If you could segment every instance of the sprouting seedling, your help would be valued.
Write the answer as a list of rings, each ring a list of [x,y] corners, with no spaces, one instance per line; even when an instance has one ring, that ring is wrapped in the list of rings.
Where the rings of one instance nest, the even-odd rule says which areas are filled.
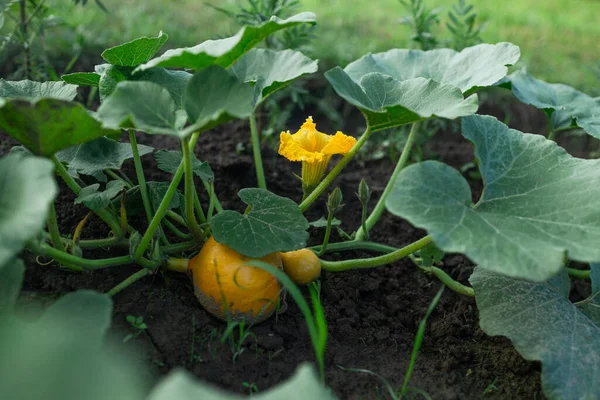
[[[330,238],[333,218],[334,216],[344,205],[342,202],[342,193],[338,186],[329,194],[326,205],[328,212],[327,222],[325,234],[319,255],[319,256],[325,254],[328,243]]]
[[[253,393],[258,393],[259,391],[257,384],[254,382],[249,383],[244,381],[243,383],[242,381],[242,386],[247,389],[251,397]]]
[[[144,321],[143,316],[136,317],[132,315],[127,315],[126,320],[134,330],[134,333],[129,334],[124,337],[123,342],[127,342],[136,338],[147,330],[148,326]]]

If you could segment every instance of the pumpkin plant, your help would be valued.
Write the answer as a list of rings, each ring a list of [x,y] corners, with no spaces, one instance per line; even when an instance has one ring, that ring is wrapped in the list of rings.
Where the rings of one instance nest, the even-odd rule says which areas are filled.
[[[198,300],[208,311],[223,319],[246,319],[255,324],[271,316],[282,296],[282,281],[298,302],[303,300],[289,278],[299,284],[309,284],[323,272],[329,273],[382,266],[408,257],[424,272],[433,275],[455,292],[476,298],[484,331],[492,335],[507,335],[525,358],[542,361],[544,390],[549,397],[588,398],[599,392],[600,356],[599,284],[600,240],[600,161],[574,158],[550,139],[560,130],[579,127],[597,138],[600,120],[597,100],[564,85],[550,85],[518,72],[507,76],[509,67],[520,58],[519,48],[511,43],[479,44],[462,50],[438,49],[428,51],[395,49],[365,56],[344,67],[331,68],[324,76],[338,95],[361,111],[367,128],[358,138],[339,132],[330,135],[317,130],[317,123],[309,115],[301,127],[282,127],[279,153],[290,161],[302,163],[300,204],[267,190],[255,112],[268,96],[300,77],[317,71],[317,62],[296,51],[254,48],[273,32],[316,21],[313,13],[301,13],[286,19],[273,18],[259,25],[246,26],[233,36],[159,54],[168,34],[141,38],[103,51],[104,63],[93,71],[63,75],[64,82],[0,81],[0,128],[24,145],[0,160],[1,186],[0,266],[23,250],[55,260],[61,267],[79,271],[136,263],[142,268],[108,293],[113,295],[161,268],[191,273]],[[361,223],[345,241],[329,243],[334,214],[342,208],[342,192],[330,186],[374,133],[410,124],[411,130],[402,153],[374,207],[369,209],[371,191],[365,180],[358,189]],[[198,135],[234,119],[248,120],[258,187],[241,189],[237,195],[247,205],[245,210],[223,210],[214,183],[216,177],[208,164],[195,158]],[[458,171],[435,160],[406,165],[421,122],[433,118],[462,119],[462,135],[473,144],[485,190],[475,204],[468,184]],[[478,115],[478,90],[497,85],[511,89],[518,99],[545,110],[553,126],[550,138],[518,132],[489,116]],[[72,233],[60,232],[54,208],[57,187],[52,175],[56,172],[82,203],[111,229],[109,237],[84,239],[87,216]],[[369,235],[386,210],[429,232],[426,236],[399,249],[369,241]],[[328,192],[325,242],[307,249],[309,223],[303,213]],[[478,265],[470,279],[473,287],[455,281],[441,268],[443,253],[462,253]],[[315,319],[306,318],[321,366],[326,336],[323,312],[312,288]],[[173,136],[180,142],[181,151],[158,150],[138,144],[136,133]],[[592,279],[592,295],[576,305],[568,301],[569,276]],[[97,87],[102,102],[96,112],[87,111],[75,98],[78,86]],[[146,181],[142,157],[152,154],[161,170],[173,175],[170,182]],[[380,256],[329,261],[326,254],[357,249],[379,252]],[[122,247],[124,255],[103,259],[84,258],[88,248]],[[119,170],[126,159],[134,159],[135,179]],[[129,218],[138,211],[146,218],[144,229],[136,229]],[[194,178],[207,193],[208,204],[201,204]],[[568,268],[569,260],[591,265],[585,270]],[[200,251],[191,261],[180,257]],[[115,140],[125,132],[129,143]]]

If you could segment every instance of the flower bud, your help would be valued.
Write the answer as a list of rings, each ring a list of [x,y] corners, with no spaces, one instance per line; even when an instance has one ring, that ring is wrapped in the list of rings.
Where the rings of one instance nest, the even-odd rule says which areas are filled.
[[[333,214],[340,210],[343,206],[342,201],[342,193],[338,186],[330,193],[326,206],[327,205],[328,212]]]
[[[364,178],[360,182],[357,196],[363,206],[367,204],[369,201],[372,193]]]

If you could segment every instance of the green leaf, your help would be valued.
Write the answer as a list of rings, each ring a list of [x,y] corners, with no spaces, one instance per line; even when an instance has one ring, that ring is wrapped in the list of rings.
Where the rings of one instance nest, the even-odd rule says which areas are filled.
[[[482,87],[490,86],[504,78],[508,70],[507,66],[512,65],[520,58],[519,46],[504,42],[496,44],[481,44],[466,48],[460,52],[449,49],[438,49],[427,51],[399,49],[393,49],[383,53],[369,54],[349,64],[344,70],[352,80],[358,83],[364,75],[371,73],[377,73],[390,76],[399,81],[403,81],[419,77],[431,79],[439,83],[451,85],[460,89],[462,93],[469,94]]]
[[[131,68],[127,67],[122,67],[110,65],[107,65],[102,71],[99,82],[99,92],[101,101],[103,101],[113,93],[119,83],[131,79]]]
[[[111,169],[120,170],[125,160],[133,158],[133,153],[130,143],[121,143],[105,137],[101,137],[81,145],[68,148],[56,153],[58,160],[68,165],[69,172],[73,175],[80,174],[95,176],[99,181],[104,182],[108,181],[102,171],[106,169]],[[149,154],[154,150],[152,147],[138,144],[138,149],[141,156]]]
[[[409,166],[399,174],[386,205],[390,212],[406,219],[415,226],[426,229],[440,248],[449,253],[463,253],[480,266],[506,275],[539,281],[546,280],[561,270],[566,252],[571,259],[585,262],[600,261],[600,161],[576,159],[553,142],[538,135],[525,134],[509,128],[490,116],[472,116],[463,119],[463,136],[475,144],[477,157],[485,186],[482,197],[476,205],[472,205],[470,187],[459,172],[442,163],[431,161]]]
[[[376,131],[419,121],[437,116],[450,119],[473,114],[478,110],[477,96],[473,95],[465,99],[460,89],[425,78],[416,78],[400,82],[388,75],[377,73],[370,73],[363,76],[359,82],[354,82],[341,68],[337,67],[324,74],[338,94],[352,104],[361,109],[371,127],[371,131]]]
[[[475,289],[477,306],[480,313],[480,325],[483,331],[489,335],[502,335],[509,338],[517,350],[526,360],[542,361],[542,384],[545,396],[551,399],[594,399],[600,391],[600,327],[583,314],[568,299],[560,289],[547,282],[538,283],[514,279],[494,273],[478,267],[469,280]]]
[[[131,79],[153,82],[167,89],[175,101],[176,107],[178,110],[183,109],[185,90],[193,75],[184,71],[172,71],[162,68],[157,68],[134,75]]]
[[[226,68],[230,66],[244,54],[274,32],[305,23],[315,24],[315,14],[308,12],[303,12],[283,20],[274,16],[262,25],[252,26],[246,26],[239,30],[234,36],[222,39],[206,41],[194,47],[173,49],[166,51],[163,55],[137,67],[134,72],[145,70],[156,67],[168,67],[194,69],[198,70],[212,65],[216,65]]]
[[[45,98],[49,98],[65,100],[73,100],[77,94],[77,86],[68,84],[64,82],[53,81],[45,82],[37,82],[28,80],[14,81],[7,81],[0,78],[0,97],[5,98],[19,99],[34,102]]]
[[[185,129],[186,135],[196,131],[205,131],[230,120],[248,118],[253,110],[252,104],[253,90],[251,86],[241,81],[222,68],[214,66],[203,69],[194,75],[186,88],[184,104],[192,126]]]
[[[119,195],[126,184],[122,181],[112,180],[106,186],[105,191],[99,192],[100,184],[95,184],[84,187],[81,191],[79,195],[75,200],[76,205],[82,203],[91,210],[97,211],[102,209],[109,205],[112,199]]]
[[[157,385],[149,395],[148,400],[168,400],[172,399],[187,400],[197,399],[208,400],[240,400],[245,399],[249,397],[229,393],[197,380],[187,371],[180,369],[172,372]],[[317,377],[312,367],[307,364],[301,364],[290,379],[266,391],[251,395],[252,399],[261,400],[301,400],[305,399],[326,400],[336,400],[329,388],[324,387]]]
[[[13,317],[6,323],[0,323],[0,370],[4,371],[0,379],[0,391],[6,399],[91,400],[118,399],[143,400],[147,391],[146,382],[142,380],[138,368],[123,356],[123,349],[116,349],[105,344],[104,335],[111,321],[111,302],[108,297],[89,291],[81,291],[65,296],[49,307],[39,320],[27,323],[25,319]]]
[[[177,120],[175,103],[168,90],[152,82],[137,81],[126,81],[119,83],[114,91],[99,107],[97,116],[102,121],[103,126],[114,129],[123,128],[134,128],[149,134],[162,134],[176,136],[180,136],[180,126]]]
[[[532,77],[524,70],[520,70],[509,76],[513,93],[520,101],[553,113],[553,125],[554,129],[570,126],[572,118],[577,122],[575,123],[593,137],[600,139],[600,101],[564,84],[550,84]]]
[[[80,86],[95,86],[95,87],[99,86],[100,80],[101,75],[96,73],[80,72],[75,73],[67,74],[61,76],[64,82]]]
[[[12,153],[0,159],[0,266],[6,263],[22,250],[26,242],[40,234],[45,224],[50,205],[57,193],[57,188],[54,178],[54,169],[52,163],[48,160],[16,153]]]
[[[22,260],[18,259],[14,259],[9,261],[4,265],[0,265],[0,315],[13,312],[16,303],[20,293],[25,271],[25,267]]]
[[[591,272],[590,276],[591,282],[591,290],[594,302],[600,306],[600,263],[591,263],[590,266]]]
[[[419,255],[422,260],[421,262],[421,266],[426,267],[431,267],[436,263],[441,262],[444,256],[444,252],[437,247],[434,243],[431,243],[426,246],[420,251]]]
[[[318,69],[318,62],[307,57],[300,52],[287,49],[288,50],[277,51],[266,49],[255,49],[250,50],[229,69],[231,73],[243,82],[252,82],[254,85],[254,98],[253,103],[254,107],[258,106],[264,99],[277,90],[286,86],[296,79],[306,74],[315,73]]]
[[[110,48],[104,51],[101,55],[107,62],[113,65],[120,66],[133,67],[148,62],[163,46],[168,39],[168,35],[160,31],[158,37],[142,37],[115,47]]]
[[[304,247],[308,239],[308,223],[297,204],[288,198],[278,196],[264,189],[247,188],[239,191],[238,195],[243,202],[249,205],[250,211],[243,214],[229,210],[223,211],[212,219],[211,227],[216,241],[226,245],[246,256],[254,258],[260,258],[277,251],[290,251],[299,249]]]
[[[63,149],[90,141],[96,138],[116,133],[112,130],[103,129],[99,121],[93,118],[81,104],[73,102],[54,99],[43,99],[35,103],[19,100],[10,101],[0,108],[0,128],[18,141],[35,154],[48,157]]]
[[[415,122],[436,116],[451,119],[475,113],[478,107],[476,95],[463,98],[481,87],[492,85],[507,74],[507,65],[512,65],[519,57],[519,48],[509,43],[499,43],[495,45],[483,44],[467,48],[459,53],[449,49],[439,49],[428,51],[394,49],[384,53],[369,54],[351,63],[344,69],[336,67],[324,74],[338,94],[350,103],[361,109],[373,131]]]
[[[327,218],[323,217],[322,217],[317,220],[310,222],[309,223],[310,226],[317,228],[325,228],[327,225]],[[331,226],[337,226],[341,225],[341,221],[340,220],[336,218],[332,218]]]
[[[182,160],[182,153],[178,151],[161,150],[156,152],[155,157],[158,169],[171,174],[175,174]],[[199,160],[194,157],[192,164],[193,173],[202,180],[210,183],[214,181],[214,174],[208,163]]]

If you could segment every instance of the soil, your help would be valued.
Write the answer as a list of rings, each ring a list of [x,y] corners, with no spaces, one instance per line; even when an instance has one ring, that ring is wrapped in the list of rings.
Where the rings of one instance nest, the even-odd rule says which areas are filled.
[[[152,378],[156,379],[176,367],[186,368],[201,379],[235,392],[248,393],[248,384],[254,384],[261,392],[288,378],[301,362],[315,362],[303,315],[290,299],[286,311],[250,329],[253,335],[245,341],[242,353],[234,358],[230,345],[219,342],[226,325],[205,312],[195,297],[190,279],[183,274],[161,273],[142,279],[114,297],[113,332],[121,337],[133,331],[126,321],[127,315],[142,316],[149,327],[130,346],[140,345],[140,357],[152,366]],[[382,382],[371,374],[341,370],[351,368],[371,370],[388,380],[394,388],[400,388],[409,362],[417,327],[440,285],[439,281],[420,272],[408,259],[375,269],[323,274],[321,298],[329,328],[329,335],[325,357],[326,381],[340,399],[388,398]],[[446,290],[429,319],[409,386],[426,391],[434,399],[461,399],[486,398],[498,399],[541,398],[540,364],[524,360],[504,337],[489,337],[480,330],[478,313],[474,299]],[[244,210],[236,194],[239,189],[256,185],[247,125],[234,123],[201,136],[196,148],[197,158],[209,162],[216,175],[216,190],[225,208]],[[24,254],[28,262],[24,290],[38,294],[61,294],[80,289],[109,290],[139,268],[135,266],[114,267],[94,272],[76,273],[38,265],[30,255]],[[371,205],[375,204],[394,166],[391,160],[365,161],[362,167],[353,162],[337,181],[344,195],[345,207],[339,215],[344,230],[352,232],[359,225],[360,207],[355,192],[362,177],[366,178],[374,193]],[[291,173],[299,173],[299,165],[288,162],[265,144],[264,157],[268,188],[277,194],[300,200],[300,184]],[[473,146],[456,133],[442,132],[424,147],[424,153],[458,168],[473,160]],[[372,232],[371,240],[399,247],[421,238],[425,234],[399,218],[386,214]],[[541,112],[522,105],[504,105],[512,116],[510,126],[534,133],[545,133],[545,117]],[[57,207],[61,232],[69,234],[86,214],[86,209],[72,203],[73,195],[62,185]],[[443,268],[454,278],[467,285],[474,265],[462,255],[446,255]],[[178,142],[170,137],[138,135],[139,142],[157,148],[178,148]],[[92,219],[83,232],[83,238],[106,237],[107,229],[96,219]],[[169,176],[156,169],[152,156],[143,158],[148,180],[169,180]],[[123,255],[123,248],[84,252],[87,258]],[[324,201],[318,201],[306,215],[311,221],[325,215]],[[480,112],[494,115],[503,121],[506,113],[499,106],[484,105]],[[369,252],[356,251],[328,256],[333,259],[373,256]],[[482,182],[468,177],[476,200],[481,190]],[[312,228],[311,244],[319,244],[324,231]],[[127,163],[125,170],[130,177],[135,177],[132,163]],[[6,153],[8,143],[4,136],[0,149]],[[297,126],[305,116],[299,115],[290,128]],[[313,115],[317,121],[326,119],[315,111]],[[357,130],[347,125],[347,132]],[[334,234],[332,241],[342,240]]]

